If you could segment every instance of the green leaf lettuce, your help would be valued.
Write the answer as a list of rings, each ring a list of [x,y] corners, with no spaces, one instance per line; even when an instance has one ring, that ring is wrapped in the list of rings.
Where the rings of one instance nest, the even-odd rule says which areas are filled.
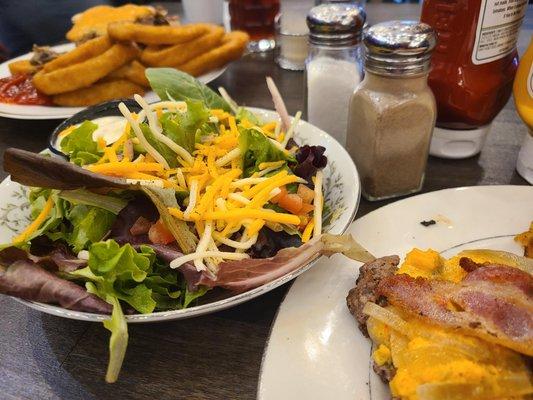
[[[87,164],[94,163],[100,159],[100,156],[97,143],[92,138],[93,133],[98,127],[98,125],[90,121],[84,121],[81,125],[73,130],[70,134],[63,138],[60,144],[61,150],[69,155],[71,161],[79,166]]]
[[[229,112],[231,109],[228,103],[220,96],[211,89],[190,75],[181,71],[171,68],[146,68],[146,75],[152,88],[162,100],[198,100],[205,104],[208,108],[218,109],[222,109]]]
[[[278,148],[262,133],[257,130],[252,128],[253,129],[240,129],[239,144],[243,160],[243,169],[245,177],[251,176],[255,172],[259,170],[259,164],[266,162],[271,162],[283,160],[286,161],[293,161],[294,157],[288,153]]]

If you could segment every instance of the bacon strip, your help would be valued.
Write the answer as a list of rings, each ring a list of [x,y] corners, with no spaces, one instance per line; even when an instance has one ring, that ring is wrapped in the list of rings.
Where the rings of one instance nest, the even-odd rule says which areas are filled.
[[[527,273],[518,269],[501,265],[484,265],[470,272],[460,284],[422,278],[415,278],[402,274],[385,277],[377,287],[378,294],[385,296],[390,303],[407,313],[444,327],[460,331],[512,349],[521,353],[533,356],[533,277]]]

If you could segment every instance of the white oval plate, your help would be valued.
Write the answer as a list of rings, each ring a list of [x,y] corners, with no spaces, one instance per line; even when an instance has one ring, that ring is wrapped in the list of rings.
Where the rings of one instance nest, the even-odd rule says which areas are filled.
[[[0,117],[15,119],[37,120],[48,119],[62,119],[67,118],[84,109],[86,107],[67,107],[53,106],[25,105],[9,104],[0,102]],[[0,78],[6,77],[11,75],[9,71],[8,64],[14,61],[32,58],[31,52],[0,64]],[[224,66],[223,68],[217,69],[200,76],[197,79],[205,84],[209,83],[221,75],[228,66]],[[64,52],[72,50],[75,46],[73,43],[61,44],[63,45],[52,46],[52,49],[58,52]],[[144,97],[149,103],[154,102],[160,99],[153,91],[148,91]]]
[[[349,290],[353,287],[360,263],[349,261],[339,255],[329,259],[323,258],[309,271],[295,281],[279,309],[263,358],[258,393],[258,400],[281,400],[290,399],[381,400],[390,399],[389,391],[372,370],[370,363],[371,342],[361,334],[353,317],[348,311],[345,298]],[[482,186],[442,190],[405,199],[383,207],[355,221],[348,230],[364,246],[377,257],[396,254],[402,257],[413,247],[434,249],[449,257],[466,248],[492,248],[523,254],[523,250],[513,241],[514,234],[527,230],[533,218],[533,188],[529,186]],[[432,219],[438,220],[436,225],[424,227],[419,222]]]
[[[346,150],[334,139],[323,131],[304,121],[300,121],[297,128],[295,138],[301,144],[323,145],[326,149],[328,164],[324,171],[324,177],[325,201],[335,213],[330,225],[324,228],[331,233],[341,233],[345,231],[354,218],[358,207],[360,195],[359,177],[356,168]],[[210,313],[234,306],[259,296],[291,280],[311,267],[314,262],[262,286],[244,293],[211,303],[180,310],[126,316],[128,322],[151,322],[187,318]],[[29,206],[24,188],[20,185],[7,178],[0,185],[0,244],[9,242],[14,235],[26,227],[29,222]],[[43,312],[67,318],[91,321],[100,321],[109,316],[67,310],[56,306],[17,299],[30,307]],[[277,114],[273,111],[254,108],[249,108],[266,121],[277,119]]]

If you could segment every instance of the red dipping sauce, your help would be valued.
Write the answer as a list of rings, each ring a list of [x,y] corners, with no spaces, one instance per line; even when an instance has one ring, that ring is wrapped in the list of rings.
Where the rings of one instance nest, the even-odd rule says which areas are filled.
[[[16,74],[14,75],[0,79],[0,102],[24,105],[53,105],[52,98],[37,91],[32,82],[32,75],[28,74]]]

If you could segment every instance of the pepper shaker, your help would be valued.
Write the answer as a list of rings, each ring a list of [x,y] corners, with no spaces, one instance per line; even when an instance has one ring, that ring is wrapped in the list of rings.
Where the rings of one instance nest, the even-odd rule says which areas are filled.
[[[365,77],[353,94],[350,105],[347,144],[347,148],[357,166],[361,179],[363,196],[369,200],[379,200],[417,192],[422,188],[430,141],[436,118],[436,103],[432,92],[428,86],[427,81],[430,65],[431,54],[436,44],[436,36],[434,31],[429,25],[413,21],[391,21],[374,25],[365,32],[364,43],[366,49],[365,66]]]

